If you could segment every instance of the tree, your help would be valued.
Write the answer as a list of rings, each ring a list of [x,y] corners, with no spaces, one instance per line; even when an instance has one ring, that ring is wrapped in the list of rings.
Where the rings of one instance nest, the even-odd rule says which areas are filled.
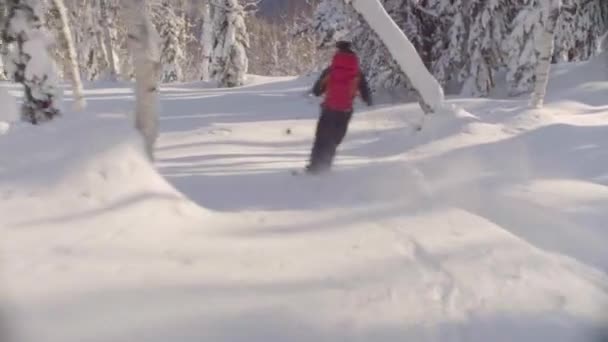
[[[77,49],[79,56],[81,72],[84,78],[90,81],[96,80],[101,77],[107,67],[107,63],[108,59],[107,52],[103,37],[103,33],[99,24],[99,7],[97,1],[93,1],[87,6],[83,6],[77,14],[78,20],[74,20],[75,24],[80,25],[80,29],[75,30]]]
[[[202,62],[201,69],[202,67],[201,77],[203,81],[209,81],[210,77],[210,65],[212,57],[211,54],[213,50],[213,25],[211,8],[210,1],[212,0],[206,0],[203,4],[203,20],[201,40],[202,48]]]
[[[492,88],[495,86],[495,72],[504,64],[501,48],[501,43],[506,40],[508,26],[507,25],[507,15],[504,0],[486,0],[488,1],[476,2],[471,3],[465,15],[472,20],[468,35],[468,40],[466,44],[467,54],[466,73],[468,76],[465,81],[463,87],[463,94],[471,96],[487,96]]]
[[[355,13],[358,24],[351,34],[354,46],[360,55],[361,65],[367,76],[372,89],[376,91],[381,90],[389,90],[391,93],[412,91],[412,86],[404,73],[391,55],[385,44],[378,35],[365,21],[360,15]],[[413,11],[414,8],[411,0],[390,0],[385,2],[385,7],[391,18],[398,18],[395,22],[404,33],[409,37],[419,37],[420,27],[420,23]],[[416,40],[411,42],[417,50],[422,47],[421,40]]]
[[[469,20],[466,16],[462,0],[447,1],[443,0],[432,0],[429,9],[437,16],[432,24],[436,26],[432,36],[431,69],[440,84],[445,87],[451,82],[462,83],[467,75],[465,71],[466,61],[470,60],[467,47],[468,42]]]
[[[160,38],[153,25],[148,12],[149,8],[146,0],[131,0],[128,7],[129,31],[129,45],[133,60],[136,83],[136,98],[135,127],[142,135],[144,139],[146,152],[150,160],[154,160],[154,145],[158,135],[158,81],[161,69],[160,54]]]
[[[101,19],[100,26],[103,30],[103,41],[106,52],[105,56],[109,69],[109,76],[111,80],[117,80],[119,73],[118,65],[120,64],[116,55],[114,43],[115,40],[114,23],[110,14],[110,10],[108,0],[99,0],[99,3]]]
[[[561,12],[556,25],[556,29],[554,35],[554,51],[553,60],[556,62],[568,62],[572,60],[575,54],[576,48],[577,22],[576,18],[577,8],[576,0],[564,0]]]
[[[535,45],[539,38],[542,28],[542,12],[537,0],[525,0],[523,8],[516,16],[511,25],[512,31],[507,40],[505,46],[505,51],[507,51],[507,84],[510,95],[514,96],[529,92],[533,89],[536,66],[538,61]]]
[[[185,47],[184,34],[187,24],[183,16],[178,15],[175,2],[171,2],[167,0],[164,0],[153,6],[153,18],[156,24],[156,27],[161,39],[161,66],[162,64],[161,79],[162,82],[172,82],[183,81],[184,77],[182,66],[185,60],[184,47]]]
[[[3,39],[10,49],[6,66],[13,80],[24,85],[24,99],[22,107],[22,119],[33,124],[38,124],[52,119],[61,114],[57,102],[59,91],[54,65],[49,55],[48,48],[51,40],[42,23],[42,3],[38,0],[10,0],[8,18],[3,33]]]
[[[546,90],[548,84],[550,67],[553,54],[554,42],[554,33],[560,13],[561,4],[561,0],[552,0],[542,2],[542,12],[543,30],[536,45],[537,49],[538,60],[535,75],[535,85],[534,92],[532,96],[531,105],[534,107],[539,108],[543,106]]]
[[[399,28],[383,7],[379,0],[343,0],[348,4],[352,5],[355,10],[359,13],[376,33],[386,46],[390,53],[419,95],[419,100],[422,108],[425,113],[436,113],[444,110],[444,94],[442,88],[434,77],[430,74],[411,41],[407,37]]]
[[[67,11],[63,2],[63,0],[52,0],[58,12],[61,23],[61,32],[63,40],[64,49],[67,51],[66,55],[70,66],[68,72],[72,82],[73,93],[75,104],[75,108],[79,110],[83,109],[86,104],[83,92],[83,87],[80,76],[80,71],[78,63],[78,60],[72,37],[72,32],[70,22]]]
[[[6,76],[4,64],[4,58],[8,52],[4,50],[6,47],[0,34],[0,80],[7,80]],[[0,3],[0,29],[5,27],[6,23],[8,9],[5,0]]]
[[[341,0],[321,0],[317,6],[314,13],[313,26],[315,31],[320,37],[320,46],[324,47],[332,44],[338,40],[344,38],[358,26],[359,22],[359,18],[351,7]]]
[[[243,6],[240,5],[237,0],[217,0],[211,4],[215,7],[213,16],[214,26],[213,31],[215,35],[214,40],[214,52],[213,50],[211,69],[212,77],[218,81],[221,86],[228,87],[234,87],[243,85],[245,81],[245,77],[248,70],[248,58],[246,50],[249,46],[249,38],[244,19],[245,14]]]

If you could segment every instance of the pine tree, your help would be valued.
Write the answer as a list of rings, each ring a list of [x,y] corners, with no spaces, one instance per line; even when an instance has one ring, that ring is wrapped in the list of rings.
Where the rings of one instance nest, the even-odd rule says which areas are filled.
[[[586,60],[596,55],[599,51],[600,43],[600,39],[604,33],[606,28],[602,14],[602,7],[601,2],[606,0],[581,0],[578,5],[576,37],[576,47],[575,60]]]
[[[522,9],[517,15],[511,24],[512,30],[507,40],[504,48],[507,53],[507,84],[510,95],[514,96],[529,92],[532,90],[534,83],[536,66],[538,61],[536,47],[536,42],[539,41],[542,30],[542,13],[539,1],[547,1],[545,0],[525,0]]]
[[[471,19],[471,26],[469,30],[467,45],[468,63],[466,68],[468,76],[463,85],[463,94],[473,96],[487,96],[495,84],[495,74],[498,68],[504,65],[501,45],[507,35],[508,26],[507,21],[507,13],[503,0],[488,0],[481,2],[473,2],[467,9],[466,16]]]
[[[22,119],[33,124],[38,124],[52,119],[60,114],[57,102],[59,91],[58,84],[53,63],[48,52],[50,38],[42,22],[43,14],[41,1],[36,0],[10,0],[8,18],[3,33],[3,41],[10,46],[10,52],[7,59],[7,69],[14,80],[24,85],[24,101],[22,107]]]
[[[436,26],[432,36],[431,65],[432,72],[440,83],[445,87],[450,83],[462,83],[466,77],[465,66],[465,62],[469,60],[467,47],[468,39],[469,22],[466,18],[462,0],[455,0],[451,1],[441,0],[432,0],[428,8],[437,16],[432,24]]]
[[[555,49],[553,57],[554,61],[582,61],[590,58],[599,52],[600,40],[603,35],[608,29],[608,2],[600,0],[563,0],[562,12],[558,20],[557,27],[555,33]]]
[[[161,63],[162,67],[161,78],[161,82],[175,82],[184,80],[183,66],[185,59],[184,49],[186,42],[184,41],[186,28],[187,25],[184,17],[179,15],[176,10],[176,6],[175,2],[164,0],[154,5],[152,15],[156,24],[156,28],[161,38]]]
[[[248,70],[248,59],[246,50],[249,46],[249,38],[244,18],[245,14],[243,6],[240,5],[237,0],[217,0],[211,4],[215,6],[214,13],[214,46],[211,69],[212,77],[218,81],[221,86],[228,87],[234,87],[243,85],[245,81],[245,77]]]
[[[566,62],[571,61],[574,57],[576,42],[576,29],[577,23],[576,19],[577,5],[578,0],[564,0],[560,17],[559,15],[554,37],[554,48],[553,61],[558,62]]]

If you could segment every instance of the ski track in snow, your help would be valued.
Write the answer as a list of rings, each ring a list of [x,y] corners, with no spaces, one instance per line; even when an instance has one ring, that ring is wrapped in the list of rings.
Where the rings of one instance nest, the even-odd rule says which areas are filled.
[[[466,109],[453,117],[427,117],[422,131],[414,132],[422,114],[415,104],[357,109],[346,140],[340,149],[335,170],[321,177],[291,176],[289,171],[305,166],[312,141],[319,100],[303,96],[313,79],[256,77],[250,86],[230,90],[209,88],[201,84],[166,85],[162,90],[161,134],[157,147],[157,174],[143,158],[135,136],[120,116],[134,105],[128,85],[88,85],[86,95],[92,117],[69,116],[36,132],[17,123],[0,140],[0,231],[11,235],[2,246],[7,311],[20,342],[39,341],[42,336],[46,342],[217,341],[510,341],[597,341],[608,312],[608,251],[605,247],[608,194],[605,166],[608,162],[608,105],[567,82],[567,72],[593,74],[593,62],[570,68],[557,68],[545,111],[525,111],[525,99],[454,99],[450,102]],[[608,91],[606,83],[596,84],[598,97]]]

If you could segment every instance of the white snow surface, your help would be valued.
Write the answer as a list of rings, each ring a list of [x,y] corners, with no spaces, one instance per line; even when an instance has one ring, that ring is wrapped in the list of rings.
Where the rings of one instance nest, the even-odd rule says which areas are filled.
[[[9,92],[7,88],[2,87],[0,90],[0,122],[3,122],[7,124],[13,122],[17,121],[19,117],[19,112],[16,100]]]
[[[261,82],[234,89],[212,89],[200,83],[172,85],[161,89],[162,115],[155,168],[148,163],[141,143],[124,114],[134,104],[129,86],[87,86],[88,114],[70,115],[37,127],[19,124],[0,137],[0,304],[0,340],[14,342],[253,341],[568,341],[600,341],[601,328],[608,325],[608,230],[608,103],[601,61],[554,67],[545,109],[528,111],[526,98],[501,100],[460,98],[448,101],[465,109],[456,117],[435,116],[426,121],[423,132],[414,132],[411,124],[423,116],[417,104],[358,108],[332,173],[319,177],[291,176],[289,170],[305,165],[312,140],[319,100],[304,96],[313,78],[249,78]]]

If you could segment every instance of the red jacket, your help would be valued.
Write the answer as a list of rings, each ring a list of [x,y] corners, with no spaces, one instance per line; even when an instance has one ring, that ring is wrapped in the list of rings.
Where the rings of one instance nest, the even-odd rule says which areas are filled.
[[[325,93],[325,99],[323,103],[323,107],[329,110],[344,112],[351,112],[353,109],[353,103],[356,96],[360,93],[366,103],[371,106],[371,98],[369,89],[367,83],[360,70],[358,58],[353,52],[347,51],[339,51],[334,56],[330,67],[325,70],[313,88],[313,93],[318,96]]]

